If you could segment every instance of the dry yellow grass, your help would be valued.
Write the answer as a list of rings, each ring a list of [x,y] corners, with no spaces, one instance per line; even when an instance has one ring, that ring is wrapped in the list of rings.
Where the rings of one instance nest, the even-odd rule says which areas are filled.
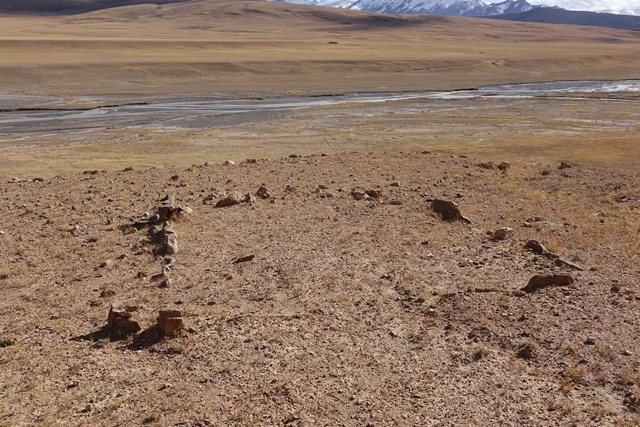
[[[140,5],[66,17],[0,16],[0,77],[8,91],[57,95],[122,94],[150,96],[183,94],[290,93],[329,93],[347,90],[401,90],[466,87],[501,82],[597,78],[631,78],[640,76],[639,36],[635,33],[609,29],[502,22],[488,20],[433,16],[382,16],[361,12],[257,1],[203,0],[162,6]]]

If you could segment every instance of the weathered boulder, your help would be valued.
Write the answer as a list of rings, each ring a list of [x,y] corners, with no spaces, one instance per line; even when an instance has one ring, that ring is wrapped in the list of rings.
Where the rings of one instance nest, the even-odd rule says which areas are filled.
[[[470,220],[462,215],[458,207],[457,203],[440,199],[434,199],[431,203],[432,208],[443,220],[448,221],[454,221],[459,220],[470,224]]]
[[[574,280],[572,276],[565,274],[555,274],[551,275],[536,275],[531,278],[526,286],[521,289],[524,292],[530,293],[548,287],[552,287],[567,286],[573,284]]]
[[[177,236],[171,224],[168,221],[164,223],[161,233],[163,252],[168,255],[174,254],[178,252]]]
[[[141,328],[137,320],[133,318],[135,311],[136,313],[139,309],[138,305],[128,304],[124,304],[120,305],[111,305],[107,321],[107,327],[113,332],[120,335],[130,335],[139,332]]]
[[[164,335],[169,336],[174,336],[181,331],[184,327],[184,322],[182,316],[182,311],[178,309],[172,308],[167,308],[159,311],[158,326],[160,330]]]

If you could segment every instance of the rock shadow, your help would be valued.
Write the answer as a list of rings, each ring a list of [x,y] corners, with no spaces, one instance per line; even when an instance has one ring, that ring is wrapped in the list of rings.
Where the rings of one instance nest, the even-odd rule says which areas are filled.
[[[127,350],[131,350],[135,351],[149,348],[162,341],[163,335],[160,329],[157,324],[146,329],[134,337],[133,341],[125,347]]]

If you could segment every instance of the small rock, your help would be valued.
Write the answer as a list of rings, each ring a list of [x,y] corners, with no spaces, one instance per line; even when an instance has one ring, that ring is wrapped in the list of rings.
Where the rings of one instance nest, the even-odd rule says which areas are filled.
[[[538,241],[534,240],[529,240],[525,245],[525,249],[528,249],[535,253],[539,255],[542,255],[548,258],[557,258],[557,255],[550,251],[540,243]]]
[[[215,206],[217,208],[227,207],[237,205],[245,201],[246,197],[245,194],[235,191],[230,193],[227,197],[217,202]]]
[[[625,356],[631,356],[634,354],[630,351],[625,349],[626,350],[624,350],[620,353]]]
[[[595,345],[596,343],[596,341],[594,337],[589,337],[585,339],[584,344],[587,345]]]
[[[10,338],[0,338],[0,348],[3,348],[8,347],[14,344],[14,340]]]
[[[254,204],[256,201],[256,196],[250,193],[249,193],[245,195],[244,203]]]
[[[102,290],[100,294],[100,297],[103,298],[108,298],[114,296],[115,296],[116,293],[114,291],[110,290]]]
[[[172,205],[173,200],[173,196],[170,194],[166,194],[166,195],[162,197],[159,201],[160,204],[163,205]]]
[[[563,169],[572,168],[574,165],[570,163],[562,161],[559,166],[558,169],[562,170]]]
[[[351,193],[352,197],[356,200],[365,200],[369,198],[369,196],[366,192],[366,191],[358,189],[355,189],[351,191]]]
[[[116,306],[112,305],[111,304],[107,322],[107,327],[112,331],[119,334],[126,335],[134,334],[141,330],[139,323],[133,317],[134,313],[140,309],[137,305],[128,305]]]
[[[204,163],[203,166],[204,167],[209,167],[213,166],[213,163],[209,161],[208,161]]]
[[[168,255],[176,254],[178,251],[177,236],[170,223],[168,221],[165,222],[161,232],[162,241],[164,252]]]
[[[511,166],[509,162],[502,162],[496,167],[500,170],[504,172],[505,172],[510,169],[510,165]]]
[[[236,165],[236,162],[232,160],[228,160],[224,162],[223,165],[230,166]]]
[[[170,220],[176,209],[174,206],[168,205],[162,205],[157,208],[157,214],[149,218],[149,221],[154,222],[162,222]]]
[[[507,238],[513,231],[513,229],[508,227],[500,227],[499,229],[495,230],[492,234],[492,239],[495,240],[503,240]]]
[[[178,209],[178,211],[184,213],[182,214],[190,215],[194,212],[192,208],[188,206],[180,206],[176,209]]]
[[[382,198],[382,191],[380,190],[366,190],[366,194],[370,197],[375,199],[379,199]]]
[[[516,356],[519,358],[523,359],[528,360],[532,359],[534,355],[534,347],[531,343],[527,343],[519,346]]]
[[[234,260],[234,264],[238,264],[240,263],[252,261],[255,257],[255,255],[247,255],[249,256],[245,256],[237,258]]]
[[[110,269],[112,269],[114,265],[114,261],[110,259],[108,259],[101,264],[100,263],[99,268]]]
[[[272,197],[271,193],[265,186],[261,186],[256,192],[255,194],[259,197],[263,199],[268,199]]]
[[[564,260],[560,258],[556,258],[555,261],[555,265],[559,267],[567,267],[573,270],[580,271],[584,271],[584,268],[581,267],[574,263]]]
[[[472,222],[463,216],[458,208],[458,204],[453,202],[439,199],[434,199],[431,203],[433,210],[440,215],[441,218],[446,221],[452,221],[459,220],[468,223]]]
[[[496,168],[496,167],[495,163],[490,161],[491,162],[487,162],[479,163],[478,166],[484,169],[495,170]]]
[[[182,316],[182,311],[178,309],[172,309],[167,309],[159,310],[158,325],[163,334],[167,336],[174,336],[184,328],[184,324]]]
[[[523,291],[529,293],[548,287],[568,286],[574,283],[574,280],[572,276],[564,274],[556,274],[554,275],[536,275],[531,278],[526,286],[521,289]]]

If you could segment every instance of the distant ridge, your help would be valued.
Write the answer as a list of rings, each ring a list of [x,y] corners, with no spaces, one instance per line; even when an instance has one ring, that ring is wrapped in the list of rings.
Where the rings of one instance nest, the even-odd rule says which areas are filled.
[[[0,13],[25,13],[29,14],[52,13],[81,13],[117,7],[144,4],[165,4],[182,2],[188,0],[2,0],[0,3]]]
[[[572,11],[556,8],[538,8],[526,12],[487,17],[486,18],[513,21],[539,23],[562,24],[589,26],[595,26],[640,31],[640,16],[622,15],[607,13],[602,13],[578,11]]]
[[[507,13],[518,13],[545,6],[531,4],[524,0],[507,0],[497,3],[487,3],[482,0],[268,0],[270,1],[303,4],[315,6],[324,6],[391,14],[426,14],[475,17],[499,15]]]

